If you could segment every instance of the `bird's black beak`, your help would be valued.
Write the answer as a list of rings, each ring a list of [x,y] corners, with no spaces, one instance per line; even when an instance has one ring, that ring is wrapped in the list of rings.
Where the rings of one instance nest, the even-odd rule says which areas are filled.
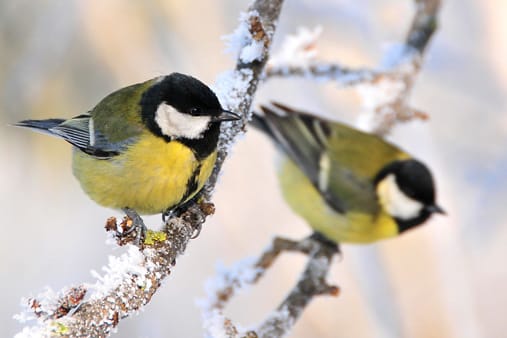
[[[431,213],[439,213],[445,215],[447,214],[444,209],[443,209],[439,206],[435,204],[426,207],[426,210]]]
[[[212,122],[217,122],[232,121],[241,119],[241,117],[237,114],[226,110],[222,110],[220,114],[216,116],[212,116],[211,121]]]

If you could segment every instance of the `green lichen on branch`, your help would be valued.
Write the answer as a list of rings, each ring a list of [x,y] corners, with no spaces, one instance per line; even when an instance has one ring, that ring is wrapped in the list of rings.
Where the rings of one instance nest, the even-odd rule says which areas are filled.
[[[155,246],[156,244],[160,244],[167,240],[167,233],[160,231],[147,230],[146,235],[145,233],[144,245],[149,246]]]

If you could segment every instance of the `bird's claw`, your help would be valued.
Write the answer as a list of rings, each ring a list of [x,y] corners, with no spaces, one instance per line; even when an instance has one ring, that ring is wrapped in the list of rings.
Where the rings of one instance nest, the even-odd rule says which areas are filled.
[[[135,231],[136,235],[133,243],[139,246],[142,244],[146,234],[147,228],[139,214],[135,210],[128,208],[124,208],[123,210],[128,218],[133,222],[129,227],[124,229],[121,233],[117,232],[118,237],[123,238],[127,237]]]
[[[197,227],[194,230],[194,232],[191,238],[192,239],[193,239],[197,238],[200,234],[202,230],[202,223],[199,223]]]
[[[322,233],[316,231],[309,237],[312,239],[331,249],[337,253],[340,257],[341,255],[341,250],[339,244],[336,242],[331,240],[322,234]]]
[[[164,224],[167,224],[168,220],[173,216],[173,214],[172,210],[166,210],[166,211],[162,213],[162,220]]]

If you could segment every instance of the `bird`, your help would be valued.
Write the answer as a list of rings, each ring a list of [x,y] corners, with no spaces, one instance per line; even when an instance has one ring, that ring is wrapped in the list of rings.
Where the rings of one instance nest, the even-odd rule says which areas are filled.
[[[239,115],[223,109],[215,93],[201,81],[191,76],[175,72],[122,88],[106,96],[90,111],[69,119],[54,118],[42,120],[25,120],[15,123],[15,126],[28,128],[61,138],[73,146],[72,159],[73,172],[85,193],[99,205],[115,209],[121,209],[131,218],[145,227],[139,215],[161,214],[166,215],[189,202],[202,188],[212,172],[217,156],[217,146],[221,123],[240,119]]]
[[[342,243],[366,244],[397,236],[424,223],[433,213],[446,213],[435,201],[435,184],[431,173],[426,165],[398,147],[373,134],[367,133],[341,123],[321,118],[309,113],[300,111],[280,103],[273,102],[269,105],[261,105],[261,113],[255,111],[250,124],[270,137],[284,155],[277,172],[283,197],[294,212],[304,219],[318,236],[335,244]]]

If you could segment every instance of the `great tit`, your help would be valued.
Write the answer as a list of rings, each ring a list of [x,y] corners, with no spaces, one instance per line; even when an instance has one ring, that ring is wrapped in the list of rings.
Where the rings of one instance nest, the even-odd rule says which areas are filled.
[[[191,199],[200,191],[212,172],[217,156],[217,145],[221,122],[240,119],[238,115],[223,109],[216,96],[210,88],[195,78],[177,72],[120,89],[107,96],[89,112],[69,119],[24,120],[14,125],[41,131],[61,138],[73,145],[73,172],[85,192],[98,204],[115,209],[122,209],[135,215],[163,213],[180,206]]]
[[[286,156],[279,169],[279,179],[284,197],[294,212],[301,216],[314,230],[333,242],[368,243],[398,235],[423,223],[434,213],[445,213],[435,202],[435,188],[431,173],[425,165],[397,147],[372,134],[366,133],[340,123],[326,120],[288,107],[277,102],[269,106],[261,106],[264,115],[254,113],[252,124],[267,134],[278,146]]]

